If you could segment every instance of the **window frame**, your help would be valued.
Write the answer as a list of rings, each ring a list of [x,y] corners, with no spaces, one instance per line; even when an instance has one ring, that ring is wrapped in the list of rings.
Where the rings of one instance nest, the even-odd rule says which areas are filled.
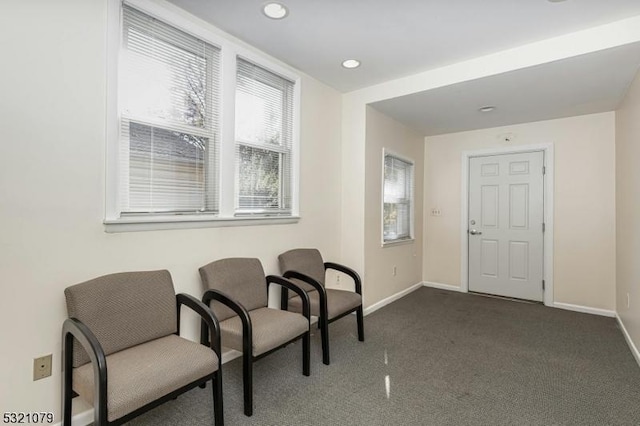
[[[400,244],[413,243],[415,240],[415,163],[413,159],[407,157],[397,153],[387,148],[383,148],[382,153],[381,188],[381,209],[380,226],[381,246],[386,247]],[[410,182],[409,186],[410,192],[408,201],[409,205],[408,211],[409,213],[409,236],[391,239],[385,239],[384,230],[385,226],[384,221],[385,191],[385,165],[387,157],[395,158],[410,165]]]
[[[128,179],[130,172],[119,175],[119,208],[121,217],[142,216],[151,217],[161,215],[196,214],[217,214],[219,201],[217,196],[219,188],[215,166],[219,163],[218,146],[220,142],[219,133],[219,122],[215,122],[213,118],[219,107],[219,81],[220,73],[213,75],[215,69],[220,67],[212,61],[217,60],[219,65],[220,52],[218,47],[210,43],[212,50],[203,52],[207,63],[205,79],[207,83],[215,85],[205,92],[207,109],[205,113],[205,126],[198,127],[183,123],[177,122],[173,119],[165,119],[154,117],[150,117],[133,112],[127,113],[119,109],[121,126],[119,146],[120,158],[120,166],[130,164],[130,149],[122,135],[122,128],[126,127],[130,129],[132,124],[140,125],[167,132],[179,132],[184,134],[206,138],[208,141],[206,155],[203,160],[204,183],[203,193],[205,209],[201,211],[195,210],[181,210],[177,208],[164,212],[160,210],[156,211],[137,211],[131,208],[128,212],[122,204],[123,198],[131,199],[131,193],[123,194],[121,189],[130,185]],[[160,41],[191,54],[197,55],[201,53],[193,49],[181,40],[173,40],[166,34],[154,34]],[[126,26],[123,18],[121,22],[121,44],[127,41]],[[164,24],[178,31],[182,31],[173,25]],[[130,136],[132,131],[127,130]],[[138,10],[124,3],[131,8]],[[218,102],[214,103],[215,98]]]
[[[240,189],[239,185],[240,177],[240,169],[236,166],[235,173],[235,217],[260,216],[290,216],[289,212],[293,211],[293,203],[290,209],[282,206],[285,199],[286,195],[293,196],[292,192],[293,176],[292,172],[293,166],[292,158],[293,150],[293,133],[290,142],[276,145],[242,138],[234,134],[235,149],[239,150],[241,146],[266,151],[279,155],[279,178],[278,201],[280,208],[260,211],[251,211],[251,209],[243,209],[240,205]],[[252,65],[263,69],[282,78],[288,82],[292,83],[292,89],[293,93],[291,105],[283,102],[283,121],[288,112],[287,110],[291,109],[292,120],[296,108],[295,101],[295,91],[296,83],[285,77],[272,72],[271,70],[247,58],[236,56],[236,82],[239,68],[237,60],[241,60]],[[271,81],[254,76],[254,80],[277,90],[280,88],[271,85]],[[283,92],[283,99],[286,98],[284,91]]]
[[[108,0],[107,51],[107,64],[106,144],[104,225],[106,232],[115,232],[248,225],[261,225],[295,223],[299,221],[299,137],[301,78],[295,70],[235,41],[228,35],[212,26],[200,24],[175,8],[161,5],[151,0]],[[218,82],[219,140],[216,165],[218,204],[218,213],[121,215],[119,179],[120,173],[120,123],[118,91],[120,66],[119,61],[123,27],[123,3],[204,41],[220,49]],[[235,214],[236,183],[234,154],[236,145],[235,134],[235,102],[237,57],[242,57],[294,83],[291,155],[291,215],[274,216],[266,214],[245,216]]]

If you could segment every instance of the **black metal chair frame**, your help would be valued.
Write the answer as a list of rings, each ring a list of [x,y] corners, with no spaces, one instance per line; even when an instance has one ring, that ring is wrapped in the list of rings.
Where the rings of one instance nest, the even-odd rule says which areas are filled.
[[[266,277],[267,292],[271,282],[278,285],[295,292],[303,298],[303,316],[307,319],[309,326],[307,331],[280,345],[268,351],[257,356],[253,356],[252,345],[253,330],[250,316],[248,312],[242,305],[219,290],[210,289],[205,292],[202,300],[205,305],[209,306],[212,300],[218,301],[233,310],[239,317],[242,323],[243,341],[242,339],[244,411],[245,416],[253,416],[253,381],[252,366],[254,362],[291,343],[301,338],[303,342],[303,373],[306,377],[310,375],[310,305],[308,296],[306,292],[291,282],[279,276],[270,275]],[[208,333],[206,324],[203,320],[201,330],[201,343],[207,344]]]
[[[63,426],[71,426],[73,356],[74,337],[78,340],[89,356],[93,365],[95,390],[94,415],[94,422],[95,426],[120,425],[164,403],[197,386],[202,386],[211,379],[213,383],[213,401],[215,426],[224,425],[222,393],[222,379],[220,341],[220,330],[218,321],[207,306],[192,296],[185,294],[176,294],[177,320],[177,330],[175,334],[180,335],[180,309],[182,305],[189,307],[201,316],[203,322],[207,324],[210,334],[207,340],[207,345],[218,355],[218,369],[213,373],[203,377],[164,396],[132,412],[111,422],[107,421],[107,387],[108,381],[106,355],[98,340],[90,329],[86,325],[76,318],[69,318],[64,321],[62,332],[62,357],[63,371],[62,390],[63,402],[62,406]]]
[[[358,337],[358,341],[364,341],[363,308],[362,304],[331,319],[328,319],[327,300],[326,290],[324,286],[310,276],[294,270],[284,272],[283,277],[291,279],[299,279],[311,285],[319,294],[319,304],[320,316],[318,320],[318,325],[321,331],[321,335],[323,359],[324,365],[330,365],[330,355],[328,329],[329,323],[333,322],[353,312],[356,312]],[[343,265],[331,262],[325,262],[324,265],[325,270],[332,269],[346,274],[354,280],[356,294],[362,295],[362,282],[360,276],[355,270]],[[281,309],[287,310],[288,306],[288,293],[287,289],[283,288],[281,294]]]

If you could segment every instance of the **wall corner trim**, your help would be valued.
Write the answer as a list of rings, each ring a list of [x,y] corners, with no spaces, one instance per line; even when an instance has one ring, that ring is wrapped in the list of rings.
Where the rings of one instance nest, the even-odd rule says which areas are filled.
[[[612,310],[609,310],[578,305],[571,304],[559,302],[554,302],[552,306],[556,308],[572,311],[602,316],[615,318],[617,316],[616,312]]]
[[[364,309],[363,314],[366,316],[397,300],[422,287],[423,287],[423,281],[413,285],[408,288],[397,293],[393,295],[379,301],[371,305]]]
[[[452,285],[434,282],[424,281],[422,286],[428,287],[445,290],[459,292],[466,292],[459,286]]]
[[[615,317],[624,337],[635,359],[640,368],[640,352],[635,344],[632,339],[619,315],[616,312]]]

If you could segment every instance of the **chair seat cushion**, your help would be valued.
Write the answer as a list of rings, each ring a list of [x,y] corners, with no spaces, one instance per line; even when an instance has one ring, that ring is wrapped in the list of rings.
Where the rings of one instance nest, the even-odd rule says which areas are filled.
[[[169,335],[106,356],[107,372],[107,417],[109,421],[118,419],[178,389],[215,372],[218,368],[218,358],[214,351],[207,347],[175,335]],[[93,363],[88,363],[73,370],[73,390],[93,406],[95,388],[94,383]]]
[[[258,356],[275,348],[301,335],[309,330],[309,324],[306,318],[300,314],[269,308],[260,308],[248,312],[252,322],[253,344],[253,356]],[[235,316],[226,320],[220,322],[222,345],[242,352],[242,324],[239,316]]]
[[[326,288],[327,300],[328,319],[330,320],[346,312],[354,309],[362,304],[362,297],[357,293],[350,291],[331,289]],[[319,293],[316,291],[308,292],[311,309],[311,315],[319,317]],[[302,312],[302,303],[299,295],[289,299],[289,310],[293,312]]]

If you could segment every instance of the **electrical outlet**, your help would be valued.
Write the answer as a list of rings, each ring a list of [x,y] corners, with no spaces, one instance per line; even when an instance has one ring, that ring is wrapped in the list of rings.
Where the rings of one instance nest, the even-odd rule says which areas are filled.
[[[39,380],[43,378],[51,376],[52,372],[52,356],[53,355],[50,354],[34,359],[33,368],[33,381]]]
[[[432,208],[431,211],[431,216],[441,216],[441,210],[438,208]]]
[[[340,275],[337,275],[336,278],[336,285],[339,286],[340,284]]]
[[[631,308],[630,307],[630,295],[629,293],[625,294],[627,295],[627,309]]]

